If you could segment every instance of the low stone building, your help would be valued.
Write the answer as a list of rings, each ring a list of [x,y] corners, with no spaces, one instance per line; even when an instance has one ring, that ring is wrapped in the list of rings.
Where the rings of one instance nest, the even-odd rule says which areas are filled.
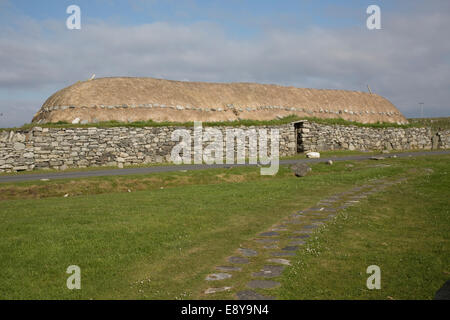
[[[296,114],[300,117],[337,118],[365,123],[383,122],[406,123],[406,119],[387,99],[374,94],[337,90],[319,90],[246,83],[223,84],[161,80],[148,78],[104,78],[77,83],[59,91],[48,98],[33,120],[35,126],[30,129],[0,130],[0,172],[6,172],[49,168],[62,169],[73,167],[104,166],[124,166],[169,161],[172,149],[177,144],[172,139],[172,133],[181,126],[161,126],[135,127],[126,125],[115,127],[93,126],[73,128],[48,128],[39,126],[40,123],[48,123],[61,121],[81,124],[115,120],[123,122],[148,121],[190,122],[195,121],[228,121],[240,119],[270,120]],[[359,126],[327,125],[304,120],[288,124],[237,128],[243,130],[276,129],[279,133],[279,155],[283,157],[306,151],[345,150],[393,150],[450,148],[450,131],[442,131],[435,134],[428,128],[375,128]],[[213,127],[220,131],[225,143],[227,132],[236,128],[224,125]],[[193,127],[183,127],[192,133]]]
[[[375,94],[354,91],[306,89],[265,84],[245,83],[215,83],[176,81],[148,78],[122,78],[102,78],[76,83],[57,92],[47,99],[32,121],[37,124],[62,121],[70,123],[93,123],[112,120],[124,122],[146,121],[150,120],[157,121],[185,122],[190,121],[231,121],[240,119],[269,120],[294,115],[301,117],[337,118],[364,123],[386,122],[393,123],[406,123],[407,121],[394,105],[385,98]]]

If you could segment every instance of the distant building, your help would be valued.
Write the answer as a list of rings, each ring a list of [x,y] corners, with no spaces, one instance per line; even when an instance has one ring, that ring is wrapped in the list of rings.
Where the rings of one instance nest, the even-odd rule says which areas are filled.
[[[337,118],[364,123],[386,122],[395,123],[407,123],[406,119],[390,101],[376,94],[355,91],[310,89],[251,83],[216,83],[176,81],[148,78],[116,77],[118,78],[100,78],[76,83],[53,94],[43,105],[33,119],[33,123],[43,123],[63,121],[71,123],[91,123],[114,120],[124,122],[145,121],[149,120],[178,122],[197,121],[231,121],[239,119],[270,120],[295,115],[302,117]]]

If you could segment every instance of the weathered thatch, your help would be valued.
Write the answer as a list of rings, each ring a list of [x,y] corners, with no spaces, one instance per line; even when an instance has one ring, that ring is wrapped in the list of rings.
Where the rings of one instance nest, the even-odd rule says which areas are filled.
[[[241,119],[267,120],[294,114],[304,117],[339,118],[368,123],[380,121],[387,122],[406,122],[406,120],[393,104],[379,95],[353,91],[307,89],[250,83],[217,83],[176,81],[148,78],[102,78],[76,83],[53,94],[44,104],[32,122],[51,122],[64,121],[71,122],[77,118],[85,122],[107,121],[111,120],[126,121],[139,121],[144,120],[184,122],[197,120],[202,121],[221,121]]]

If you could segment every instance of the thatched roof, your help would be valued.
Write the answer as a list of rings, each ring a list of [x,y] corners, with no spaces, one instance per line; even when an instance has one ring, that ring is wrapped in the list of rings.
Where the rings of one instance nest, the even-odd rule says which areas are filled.
[[[391,102],[379,95],[354,91],[309,89],[250,83],[216,83],[176,81],[148,78],[102,78],[76,83],[55,93],[49,97],[33,120],[49,122],[64,121],[70,122],[76,117],[89,122],[95,121],[114,120],[124,121],[151,120],[187,121],[200,120],[206,121],[233,120],[238,118],[259,120],[272,119],[290,114],[297,114],[301,116],[336,117],[363,122],[374,122],[378,121],[401,122],[407,121]]]

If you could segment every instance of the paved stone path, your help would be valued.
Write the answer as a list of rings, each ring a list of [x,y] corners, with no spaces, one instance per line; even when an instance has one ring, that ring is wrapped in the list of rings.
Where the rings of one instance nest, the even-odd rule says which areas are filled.
[[[277,281],[277,277],[281,276],[282,272],[291,265],[291,259],[296,256],[296,252],[303,249],[308,240],[315,231],[333,219],[340,213],[344,212],[346,208],[357,205],[369,196],[395,184],[403,182],[407,178],[398,178],[394,181],[386,180],[377,180],[328,197],[321,200],[313,207],[301,210],[287,217],[269,229],[258,234],[252,241],[252,245],[244,248],[237,248],[235,256],[227,257],[227,265],[216,267],[217,273],[212,273],[206,276],[205,281],[214,286],[207,289],[204,293],[214,300],[214,294],[220,292],[235,292],[235,298],[239,300],[272,300],[277,298],[269,290],[279,287],[281,283]],[[236,273],[240,273],[240,279],[244,276],[246,283],[246,289],[242,290],[233,289],[242,283],[232,285],[233,277]],[[226,286],[220,284],[226,281]]]

